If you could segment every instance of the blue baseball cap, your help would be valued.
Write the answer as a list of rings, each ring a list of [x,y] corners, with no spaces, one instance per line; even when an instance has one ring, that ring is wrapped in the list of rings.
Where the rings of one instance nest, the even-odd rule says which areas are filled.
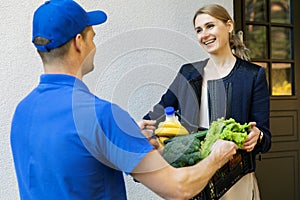
[[[99,10],[95,11],[87,12],[78,4],[72,0],[51,0],[47,1],[36,10],[33,17],[33,33],[32,42],[34,42],[34,39],[39,36],[47,39],[51,42],[45,45],[40,45],[34,44],[37,49],[44,52],[48,52],[52,49],[56,48],[64,44],[73,38],[82,31],[88,26],[96,25],[104,23],[107,19],[107,15],[102,11]]]

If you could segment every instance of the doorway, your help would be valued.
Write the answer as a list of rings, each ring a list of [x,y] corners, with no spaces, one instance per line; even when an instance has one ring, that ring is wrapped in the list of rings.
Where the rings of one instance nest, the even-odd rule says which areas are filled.
[[[242,31],[245,44],[250,50],[251,62],[257,63],[265,68],[269,86],[271,102],[270,109],[270,127],[272,135],[272,145],[271,150],[267,153],[262,155],[261,161],[257,161],[257,169],[256,173],[259,184],[262,200],[300,200],[300,140],[300,86],[299,82],[300,78],[300,12],[295,8],[300,8],[300,2],[297,0],[234,0],[234,17],[236,30]]]

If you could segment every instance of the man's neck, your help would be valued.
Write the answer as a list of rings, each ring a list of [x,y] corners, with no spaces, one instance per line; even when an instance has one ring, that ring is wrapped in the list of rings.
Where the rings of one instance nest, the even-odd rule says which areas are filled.
[[[64,67],[50,66],[44,66],[44,73],[47,74],[65,74],[76,77],[77,78],[81,80],[82,80],[82,76],[80,72],[80,71],[65,69],[68,67]]]
[[[47,74],[65,74],[70,75],[76,77],[81,80],[82,80],[82,74],[80,68],[81,67],[75,67],[78,65],[70,63],[63,61],[59,62],[55,62],[44,64],[44,73]]]

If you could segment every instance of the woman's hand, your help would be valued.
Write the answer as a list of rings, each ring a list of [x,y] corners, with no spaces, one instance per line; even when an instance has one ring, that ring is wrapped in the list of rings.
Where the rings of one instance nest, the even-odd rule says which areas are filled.
[[[248,137],[244,143],[242,150],[243,149],[247,151],[247,152],[251,152],[254,148],[257,143],[258,140],[260,135],[260,131],[256,126],[256,122],[250,122],[251,127],[250,132],[248,135]]]

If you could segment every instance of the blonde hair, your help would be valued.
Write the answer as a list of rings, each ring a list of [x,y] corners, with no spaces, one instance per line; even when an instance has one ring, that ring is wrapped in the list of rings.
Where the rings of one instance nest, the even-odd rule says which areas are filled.
[[[234,23],[233,19],[231,17],[225,8],[217,4],[212,4],[204,6],[203,7],[196,11],[195,16],[194,14],[193,23],[195,27],[195,20],[198,15],[203,14],[207,14],[221,21],[225,24],[229,21],[228,20],[232,21]],[[246,60],[250,60],[249,54],[249,50],[248,50],[243,42],[238,35],[237,35],[232,31],[229,36],[230,47],[233,53],[233,54],[242,59]]]

